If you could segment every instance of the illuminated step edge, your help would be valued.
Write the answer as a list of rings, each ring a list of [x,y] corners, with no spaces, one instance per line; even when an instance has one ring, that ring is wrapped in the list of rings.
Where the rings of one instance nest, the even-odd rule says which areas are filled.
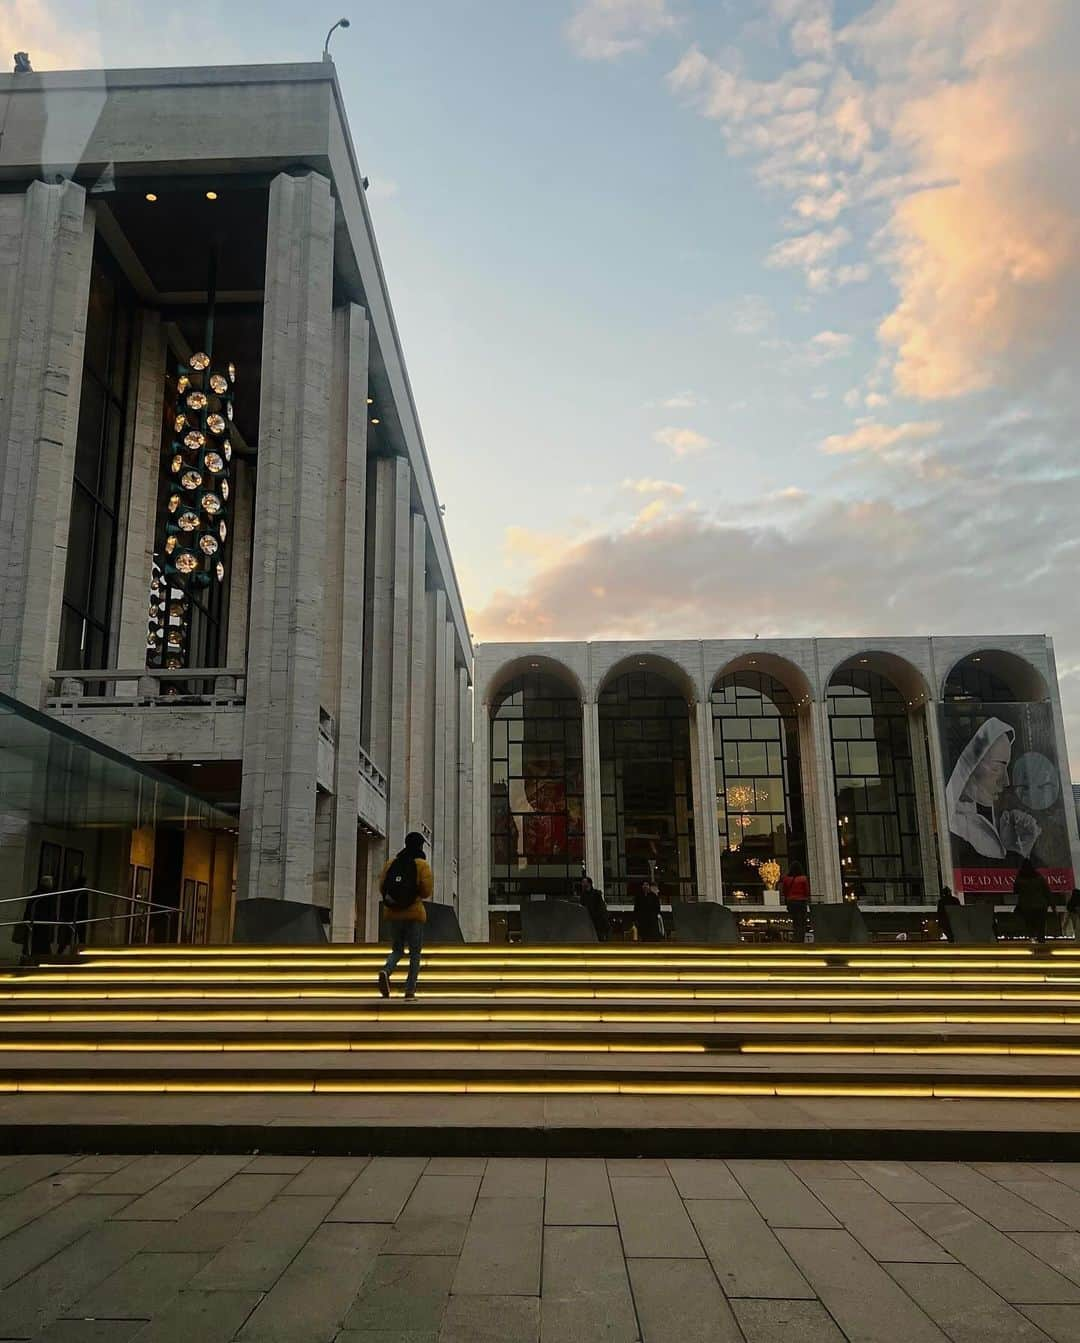
[[[1030,941],[1014,941],[972,946],[940,943],[813,944],[736,944],[670,943],[658,944],[622,943],[565,944],[561,943],[513,944],[472,943],[434,945],[427,950],[431,954],[452,957],[555,955],[607,957],[744,956],[759,955],[797,958],[827,955],[918,956],[1033,956]],[[152,947],[140,946],[85,947],[79,950],[81,959],[108,956],[141,957],[287,956],[296,954],[325,957],[378,954],[380,943],[330,943],[318,946],[298,946],[294,944],[220,944],[200,946],[181,944],[158,944]],[[1080,957],[1080,944],[1064,940],[1045,944],[1037,954]]]

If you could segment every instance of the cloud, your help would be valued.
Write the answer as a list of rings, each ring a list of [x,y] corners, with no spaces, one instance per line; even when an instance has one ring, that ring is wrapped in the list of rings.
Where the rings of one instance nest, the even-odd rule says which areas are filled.
[[[846,434],[833,434],[824,439],[820,446],[822,451],[830,455],[842,455],[866,452],[876,453],[903,443],[922,442],[941,433],[944,425],[939,421],[908,422],[893,426],[889,426],[870,420],[861,424],[854,430]]]
[[[833,357],[848,353],[852,344],[852,338],[850,334],[842,333],[831,330],[823,330],[811,338],[811,345],[817,348],[827,357]]]
[[[851,238],[850,232],[841,226],[828,231],[818,230],[779,242],[768,253],[765,264],[773,268],[799,266],[807,269],[828,258]]]
[[[692,409],[704,404],[704,399],[691,391],[684,391],[659,400],[646,403],[648,408],[678,409]]]
[[[637,527],[647,526],[665,514],[668,508],[668,502],[659,497],[643,507],[635,517],[633,524]]]
[[[679,457],[693,455],[702,452],[712,446],[712,440],[691,428],[665,427],[656,431],[653,435],[654,441],[670,449]]]
[[[504,531],[503,552],[506,563],[511,566],[524,563],[531,567],[540,564],[552,564],[561,561],[567,552],[570,544],[564,537],[550,533],[543,533],[527,528],[511,525]]]
[[[660,496],[683,497],[686,492],[685,486],[677,483],[659,479],[647,478],[631,479],[623,479],[621,489],[645,496],[653,495]]]
[[[566,24],[566,36],[572,48],[580,58],[595,61],[613,61],[629,53],[643,49],[650,40],[676,28],[678,21],[667,9],[666,0],[587,0]]]
[[[774,310],[768,300],[761,295],[751,293],[739,297],[732,306],[731,327],[737,334],[748,335],[760,334],[771,327],[775,318]]]

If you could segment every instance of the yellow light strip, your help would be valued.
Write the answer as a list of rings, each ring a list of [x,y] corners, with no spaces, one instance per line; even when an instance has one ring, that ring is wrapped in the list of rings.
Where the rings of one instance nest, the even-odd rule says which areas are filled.
[[[656,944],[631,943],[538,945],[490,943],[467,943],[456,945],[440,944],[431,950],[446,957],[495,955],[508,957],[547,954],[606,956],[734,956],[756,953],[745,945],[685,944],[674,943]],[[327,956],[348,956],[377,951],[378,943],[328,943],[323,946],[298,948],[295,944],[221,944],[202,946],[162,943],[151,948],[137,946],[117,947],[88,947],[80,949],[80,957],[188,956],[212,958],[220,956],[286,956],[296,954]],[[977,957],[991,955],[1031,957],[1030,943],[1021,941],[966,947],[943,943],[802,945],[774,944],[761,948],[761,955],[796,958],[827,955]],[[1080,958],[1080,945],[1065,942],[1046,944],[1046,954]]]

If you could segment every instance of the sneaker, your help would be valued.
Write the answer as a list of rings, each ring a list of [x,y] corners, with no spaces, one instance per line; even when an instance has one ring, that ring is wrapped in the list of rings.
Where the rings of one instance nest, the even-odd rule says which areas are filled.
[[[385,970],[380,970],[378,978],[378,985],[380,993],[384,998],[390,998],[390,983],[389,976]]]

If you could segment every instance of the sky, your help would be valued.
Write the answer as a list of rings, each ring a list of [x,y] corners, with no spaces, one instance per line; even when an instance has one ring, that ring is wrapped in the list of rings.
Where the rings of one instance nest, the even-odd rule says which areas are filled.
[[[1080,392],[1072,369],[1080,343],[1079,3],[1075,0],[331,0],[166,4],[153,0],[0,0],[0,51],[28,48],[37,68],[317,60],[326,29],[343,12],[353,21],[333,45],[350,118],[471,627],[477,639],[1050,633],[1055,638],[1075,775],[1080,778],[1080,628],[1074,591],[1080,572]]]

